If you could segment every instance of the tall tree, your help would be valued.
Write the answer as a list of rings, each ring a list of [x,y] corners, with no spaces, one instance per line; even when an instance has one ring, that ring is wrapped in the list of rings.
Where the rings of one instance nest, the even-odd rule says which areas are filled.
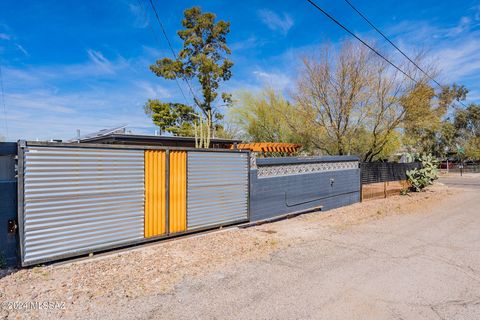
[[[200,7],[193,7],[184,11],[184,18],[182,22],[184,29],[177,31],[178,35],[183,41],[183,47],[178,54],[175,59],[165,58],[157,60],[155,64],[150,66],[151,71],[160,77],[167,79],[184,79],[188,81],[196,79],[200,85],[202,94],[201,98],[194,94],[194,103],[199,109],[204,118],[212,117],[213,120],[221,120],[223,117],[219,110],[220,105],[217,104],[218,92],[221,83],[230,79],[232,75],[231,70],[234,63],[227,58],[232,53],[227,44],[227,36],[230,30],[230,23],[222,20],[215,22],[216,16],[212,13],[202,13]],[[227,93],[221,93],[221,99],[225,105],[231,103],[231,96]]]
[[[402,98],[406,96],[413,90],[414,86],[408,77],[363,47],[345,41],[339,51],[329,46],[325,47],[319,57],[304,59],[304,67],[300,75],[295,98],[299,112],[305,120],[318,133],[312,140],[316,147],[328,154],[359,154],[365,162],[385,157],[385,150],[390,150],[399,145],[399,131],[407,110],[402,103]],[[418,73],[407,65],[400,66],[409,77],[415,77],[421,84],[424,80]],[[415,60],[420,60],[420,54]]]
[[[480,159],[480,105],[476,104],[471,104],[465,109],[458,109],[455,114],[454,125],[457,131],[458,144],[465,147],[467,157],[475,159]]]
[[[299,113],[309,127],[314,129],[319,134],[312,141],[315,147],[328,154],[347,154],[352,152],[355,134],[361,129],[362,120],[365,116],[370,94],[368,90],[368,64],[371,57],[367,51],[361,48],[353,46],[350,42],[345,42],[338,54],[331,46],[325,46],[318,58],[303,58],[303,68],[300,73],[295,98]]]
[[[434,88],[425,83],[417,84],[409,94],[403,97],[402,102],[406,112],[403,126],[405,130],[404,143],[415,151],[422,153],[431,153],[439,156],[443,155],[445,147],[453,148],[455,143],[456,130],[452,123],[447,116],[449,111],[455,101],[464,100],[468,91],[464,86],[459,86],[455,84],[442,87],[439,92],[435,92]]]
[[[256,94],[247,91],[239,92],[234,102],[227,115],[227,120],[241,131],[241,137],[245,140],[255,142],[281,142],[300,143],[307,149],[309,144],[304,137],[303,132],[297,129],[301,127],[300,119],[297,116],[295,107],[280,94],[271,89],[265,89]],[[297,119],[298,123],[291,125]]]

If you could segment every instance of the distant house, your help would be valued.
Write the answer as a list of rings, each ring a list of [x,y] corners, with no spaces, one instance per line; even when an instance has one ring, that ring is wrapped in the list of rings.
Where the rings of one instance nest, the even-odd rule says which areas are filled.
[[[133,145],[161,146],[178,147],[195,147],[195,138],[193,137],[160,136],[152,135],[144,135],[121,133],[110,133],[108,134],[91,137],[87,137],[79,139],[80,144],[81,143],[110,144]],[[241,140],[236,140],[212,138],[210,141],[210,147],[220,149],[229,149],[242,142]]]

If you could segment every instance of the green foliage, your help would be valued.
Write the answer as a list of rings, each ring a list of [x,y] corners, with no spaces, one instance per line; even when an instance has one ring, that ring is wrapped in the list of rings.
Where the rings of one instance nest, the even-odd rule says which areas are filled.
[[[155,99],[151,100],[150,98],[144,107],[145,112],[151,116],[154,123],[163,131],[169,132],[176,136],[192,136],[194,133],[194,126],[198,116],[194,112],[193,107],[178,103],[164,103]]]
[[[431,155],[422,155],[419,160],[422,164],[422,168],[420,169],[415,168],[406,172],[409,181],[414,191],[418,192],[422,190],[426,187],[432,184],[434,180],[438,179],[438,161]]]
[[[440,92],[436,93],[432,87],[424,83],[418,83],[410,93],[402,98],[402,103],[405,108],[406,112],[403,126],[405,130],[403,141],[405,145],[419,152],[426,153],[432,153],[442,157],[447,146],[450,150],[454,149],[457,132],[453,124],[446,117],[449,109],[454,101],[464,100],[468,91],[465,87],[454,84],[450,86],[443,87]]]
[[[290,103],[280,94],[271,89],[265,89],[256,95],[249,92],[241,92],[237,93],[238,99],[230,109],[227,116],[230,122],[236,126],[241,131],[242,139],[253,142],[281,142],[298,143],[308,147],[308,142],[303,134],[305,131],[305,125],[302,130],[301,120],[295,109],[295,106]]]
[[[471,104],[465,109],[461,109],[457,110],[455,115],[454,126],[457,131],[457,141],[459,145],[465,146],[465,156],[471,159],[480,159],[480,105],[475,104]]]
[[[335,139],[328,139],[328,134],[324,128],[313,123],[310,119],[314,118],[314,113],[309,113],[299,109],[297,105],[286,100],[281,94],[269,89],[265,89],[256,95],[249,92],[241,92],[236,95],[238,98],[227,114],[229,121],[242,131],[241,139],[253,142],[285,142],[302,144],[302,153],[313,154],[318,154],[320,150],[329,154],[330,150],[337,150]],[[344,142],[345,151],[350,154],[364,155],[375,137],[366,127],[360,126],[352,131],[351,137]],[[399,131],[391,130],[380,151],[372,157],[373,160],[386,159],[401,146],[401,135]],[[330,154],[337,154],[333,151]]]
[[[183,47],[176,59],[165,58],[157,60],[155,64],[150,66],[151,71],[160,77],[167,79],[197,79],[202,89],[203,100],[195,96],[195,103],[200,109],[206,118],[210,111],[215,120],[222,116],[214,110],[214,103],[217,99],[219,86],[221,82],[229,80],[232,76],[231,69],[234,63],[226,57],[232,53],[226,43],[228,34],[230,30],[230,23],[222,20],[215,22],[216,15],[212,13],[202,13],[200,7],[193,7],[184,11],[184,19],[182,20],[183,30],[178,31],[178,35],[183,41]],[[221,98],[225,104],[231,103],[231,96],[227,93],[222,93]]]

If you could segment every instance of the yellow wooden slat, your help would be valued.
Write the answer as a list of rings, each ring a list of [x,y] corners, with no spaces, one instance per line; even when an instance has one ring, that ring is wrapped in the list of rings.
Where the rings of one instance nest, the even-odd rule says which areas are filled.
[[[170,159],[169,200],[170,198],[169,207],[169,232],[172,233],[181,232],[186,230],[186,190],[187,170],[186,166],[187,154],[185,151],[170,151]]]
[[[145,168],[145,204],[144,215],[145,219],[144,224],[144,238],[152,237],[165,234],[166,230],[166,195],[165,182],[166,184],[165,171],[166,157],[164,151],[146,150],[144,154]]]

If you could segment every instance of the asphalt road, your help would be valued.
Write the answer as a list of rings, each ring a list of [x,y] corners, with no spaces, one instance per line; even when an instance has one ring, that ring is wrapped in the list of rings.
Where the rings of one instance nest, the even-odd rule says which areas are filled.
[[[390,216],[353,227],[345,231],[331,232],[312,230],[318,234],[305,243],[279,251],[268,261],[259,261],[240,264],[204,277],[188,279],[182,282],[172,294],[152,297],[148,313],[138,313],[138,319],[343,319],[480,319],[480,202],[479,179],[450,178],[440,180],[450,185],[467,186],[466,190],[424,212],[398,216]]]
[[[462,176],[458,173],[452,173],[447,176],[444,176],[439,179],[439,181],[449,186],[470,189],[475,189],[480,190],[480,173],[474,173],[476,174],[468,173]]]

